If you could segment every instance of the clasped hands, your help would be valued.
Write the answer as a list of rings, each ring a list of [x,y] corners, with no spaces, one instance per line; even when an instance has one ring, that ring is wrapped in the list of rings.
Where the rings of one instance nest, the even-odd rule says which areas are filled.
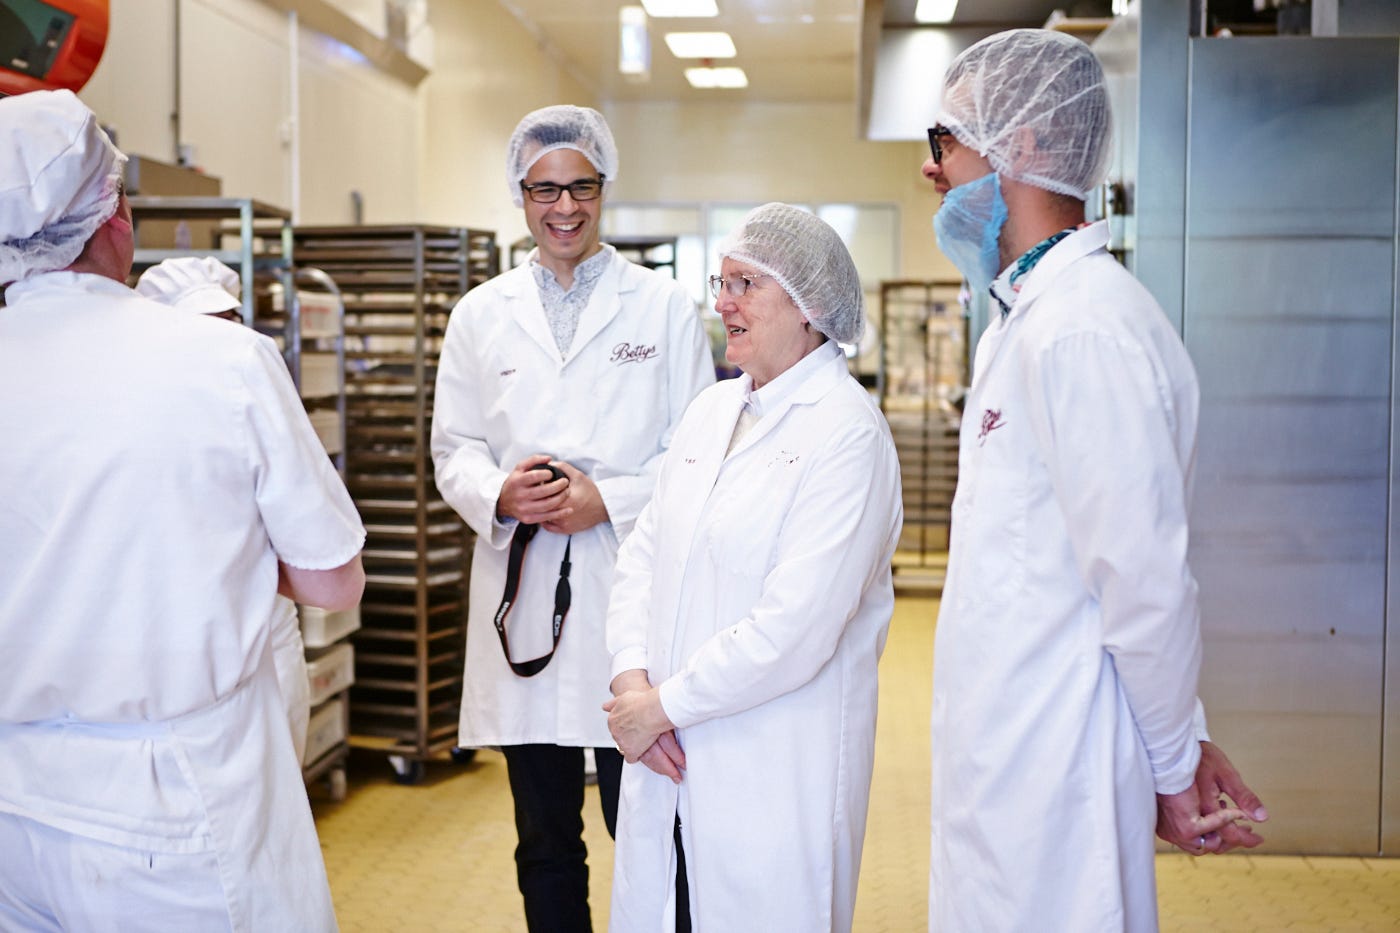
[[[1201,757],[1193,785],[1177,795],[1157,795],[1158,813],[1156,832],[1159,837],[1192,855],[1220,854],[1235,848],[1252,848],[1264,841],[1250,826],[1235,822],[1241,820],[1260,822],[1267,820],[1268,814],[1261,801],[1245,783],[1222,750],[1211,742],[1201,742]],[[1234,806],[1227,806],[1227,799],[1233,802]]]
[[[685,766],[685,757],[675,735],[674,727],[662,707],[658,689],[651,686],[644,669],[633,669],[619,674],[610,685],[615,696],[603,705],[603,710],[609,713],[608,721],[609,729],[619,749],[628,763],[641,762],[652,771],[680,784]]]
[[[547,531],[564,535],[575,534],[609,520],[609,513],[598,488],[590,477],[567,462],[554,461],[546,454],[536,454],[521,460],[506,477],[498,495],[496,514],[499,519],[514,519],[526,524],[537,524]],[[565,475],[563,479],[552,480],[547,472],[536,468],[550,463]]]

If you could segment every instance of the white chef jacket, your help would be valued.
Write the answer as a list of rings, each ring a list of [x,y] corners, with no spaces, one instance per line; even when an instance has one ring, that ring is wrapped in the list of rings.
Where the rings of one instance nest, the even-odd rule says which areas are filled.
[[[719,384],[700,396],[686,413],[663,464],[655,496],[622,549],[607,619],[613,674],[645,668],[686,754],[687,769],[679,786],[638,763],[623,767],[609,930],[654,933],[674,924],[674,821],[679,813],[694,930],[705,932],[850,930],[873,765],[878,665],[894,603],[890,563],[902,520],[899,466],[888,427],[867,393],[849,375],[840,348],[830,341],[800,361],[799,383],[761,417],[729,454],[725,452],[752,380],[747,377]]]
[[[0,515],[0,751],[0,809],[91,839],[154,852],[217,851],[233,930],[334,929],[324,871],[268,649],[280,560],[312,571],[339,567],[359,552],[365,535],[355,509],[309,423],[280,356],[270,339],[203,316],[176,315],[115,282],[94,275],[55,271],[11,285],[0,313]]]
[[[1178,793],[1190,785],[1200,756],[1193,718],[1201,653],[1196,585],[1187,565],[1187,515],[1199,402],[1196,376],[1180,339],[1148,292],[1106,252],[1107,224],[1097,223],[1072,234],[1049,250],[1027,277],[1006,319],[994,321],[980,341],[963,419],[948,574],[935,638],[930,931],[1156,930],[1153,848],[1156,793]]]
[[[613,747],[601,706],[610,695],[603,626],[616,552],[651,493],[659,460],[686,405],[715,378],[708,343],[692,300],[675,280],[627,261],[605,245],[612,257],[581,315],[573,342],[563,360],[549,327],[528,262],[470,291],[452,311],[439,367],[432,432],[437,488],[477,534],[471,572],[468,631],[459,742],[463,747],[537,743]],[[571,603],[557,651],[545,670],[528,679],[515,675],[508,666],[492,621],[503,595],[509,545],[517,523],[494,520],[501,485],[516,463],[533,454],[546,454],[577,467],[596,483],[611,519],[572,537]],[[529,546],[515,603],[506,621],[513,661],[525,661],[548,653],[552,644],[551,621],[566,537],[541,530]]]

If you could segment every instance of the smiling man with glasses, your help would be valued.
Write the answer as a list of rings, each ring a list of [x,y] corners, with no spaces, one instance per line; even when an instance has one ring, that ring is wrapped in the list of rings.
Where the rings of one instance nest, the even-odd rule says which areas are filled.
[[[537,245],[524,264],[469,292],[451,313],[438,375],[432,443],[438,489],[478,535],[473,560],[459,744],[465,747],[499,746],[506,758],[518,832],[517,875],[529,930],[562,933],[591,930],[582,819],[585,747],[595,748],[601,802],[608,831],[615,829],[621,760],[600,707],[609,696],[610,657],[604,642],[604,619],[617,550],[651,495],[657,467],[677,421],[691,399],[714,380],[713,362],[694,302],[674,279],[630,262],[600,240],[600,214],[619,161],[611,132],[597,110],[557,105],[527,114],[510,139],[506,162],[508,187]]]

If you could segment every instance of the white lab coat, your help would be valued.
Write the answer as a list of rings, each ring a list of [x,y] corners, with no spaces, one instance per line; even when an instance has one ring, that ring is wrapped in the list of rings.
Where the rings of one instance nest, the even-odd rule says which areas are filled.
[[[824,361],[773,411],[767,411],[728,456],[726,452],[750,378],[717,384],[692,404],[664,461],[655,497],[621,551],[607,624],[614,673],[645,668],[674,724],[689,765],[679,786],[638,763],[623,767],[611,909],[611,933],[655,933],[674,924],[674,820],[680,815],[694,929],[702,933],[850,930],[873,765],[878,665],[894,603],[890,563],[902,519],[898,463],[888,427],[866,392],[849,375],[838,347],[828,342],[818,349]]]
[[[207,317],[179,315],[99,276],[57,272],[11,285],[0,318],[0,513],[0,755],[0,810],[88,839],[152,853],[216,853],[232,930],[328,930],[336,927],[321,857],[268,647],[280,559],[304,569],[331,569],[353,558],[364,542],[359,517],[305,415],[280,355],[270,339]],[[64,886],[87,883],[78,876],[52,879],[55,900],[64,901]]]
[[[1106,252],[1106,223],[1079,230],[1052,248],[1027,277],[1007,319],[994,321],[979,343],[963,420],[948,575],[935,640],[930,931],[1155,931],[1154,845],[1155,793],[1178,793],[1190,785],[1200,754],[1192,718],[1201,653],[1195,583],[1187,565],[1187,511],[1200,395],[1193,368],[1177,334],[1146,290]]]
[[[438,490],[478,535],[472,562],[468,632],[459,741],[463,747],[532,743],[612,747],[601,705],[610,695],[603,625],[617,547],[651,494],[658,462],[686,405],[714,379],[713,360],[694,303],[676,281],[630,262],[607,247],[613,258],[596,283],[567,355],[561,361],[528,262],[467,293],[451,314],[437,380],[432,438]],[[571,464],[596,482],[611,519],[572,537],[571,604],[557,652],[544,670],[527,679],[509,669],[492,621],[502,597],[509,546],[516,524],[494,521],[501,484],[517,462],[537,452]],[[516,601],[507,620],[513,661],[525,661],[549,652],[555,589],[567,538],[541,530],[529,546]]]

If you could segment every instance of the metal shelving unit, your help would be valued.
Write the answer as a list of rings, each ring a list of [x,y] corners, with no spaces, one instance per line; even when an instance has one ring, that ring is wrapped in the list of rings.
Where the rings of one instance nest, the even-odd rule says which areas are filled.
[[[466,758],[455,749],[463,674],[471,533],[435,488],[430,447],[430,432],[437,364],[449,313],[460,295],[496,274],[499,263],[494,233],[470,229],[408,225],[400,226],[298,227],[293,234],[298,258],[328,272],[341,290],[346,309],[346,480],[370,534],[363,556],[367,578],[359,631],[355,633],[355,684],[350,693],[350,744],[384,753],[404,784],[420,780],[426,760],[446,752]]]
[[[170,257],[212,256],[240,273],[243,322],[276,340],[314,428],[343,477],[345,468],[344,306],[335,283],[322,271],[294,264],[291,212],[248,198],[160,196],[130,198],[136,242],[133,273],[138,273]],[[326,778],[333,799],[343,799],[346,787],[345,767],[348,756],[348,687],[353,675],[352,649],[344,637],[359,624],[357,611],[327,614],[315,608],[298,606],[306,650],[312,698],[303,778],[308,782]],[[169,240],[171,230],[201,230],[201,247],[177,248],[142,246],[143,224],[157,240]]]
[[[894,439],[902,472],[904,523],[895,560],[895,585],[901,592],[940,590],[944,581],[952,501],[957,481],[960,408],[968,380],[967,317],[959,301],[960,281],[889,281],[881,284],[880,353],[876,392]]]

